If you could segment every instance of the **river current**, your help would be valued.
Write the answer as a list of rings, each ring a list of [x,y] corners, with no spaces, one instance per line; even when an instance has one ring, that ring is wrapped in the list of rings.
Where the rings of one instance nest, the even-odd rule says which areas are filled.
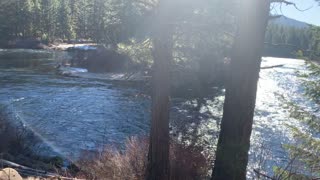
[[[141,96],[142,89],[121,84],[99,78],[99,74],[86,77],[64,77],[54,73],[53,66],[68,56],[67,52],[58,52],[34,50],[0,50],[0,109],[14,123],[21,123],[28,129],[32,131],[47,145],[62,156],[76,158],[79,153],[84,150],[95,150],[106,144],[123,143],[130,136],[143,136],[147,134],[150,126],[150,99],[146,96]],[[281,161],[285,154],[281,146],[292,141],[291,134],[286,125],[300,125],[296,120],[289,118],[289,111],[282,107],[281,96],[300,105],[312,109],[314,104],[303,95],[304,91],[296,72],[305,70],[305,64],[304,60],[264,57],[261,66],[284,65],[280,67],[261,70],[259,82],[250,156],[250,168],[257,168],[263,164],[268,170]],[[189,129],[197,128],[196,134],[201,137],[202,141],[214,147],[216,142],[216,136],[212,136],[217,129],[222,112],[223,92],[219,96],[206,98],[205,103],[198,108],[200,115],[197,122],[190,123]],[[172,124],[178,126],[194,117],[186,107],[195,106],[196,100],[173,99],[172,118],[177,119]],[[261,155],[268,157],[273,161],[261,161]]]

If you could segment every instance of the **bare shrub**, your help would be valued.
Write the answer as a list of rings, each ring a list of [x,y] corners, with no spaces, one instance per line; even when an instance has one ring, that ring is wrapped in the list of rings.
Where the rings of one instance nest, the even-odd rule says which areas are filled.
[[[204,179],[208,176],[209,172],[212,167],[210,162],[210,156],[208,155],[203,154],[203,150],[202,147],[196,146],[188,146],[174,142],[171,144],[170,155],[170,160],[171,170],[170,175],[172,180],[185,180],[200,179]]]
[[[130,138],[126,143],[124,152],[115,148],[109,147],[102,152],[94,155],[84,154],[83,158],[76,164],[82,170],[76,175],[80,178],[93,179],[109,179],[122,180],[126,179],[135,180],[145,179],[145,172],[147,165],[148,143],[147,139]],[[171,179],[176,180],[182,180],[203,179],[208,176],[211,165],[209,158],[202,154],[202,149],[197,147],[187,146],[178,143],[172,140],[170,149]]]

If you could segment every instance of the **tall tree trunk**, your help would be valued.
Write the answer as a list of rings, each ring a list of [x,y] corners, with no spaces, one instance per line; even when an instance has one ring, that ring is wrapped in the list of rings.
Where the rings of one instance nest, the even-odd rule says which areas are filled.
[[[153,66],[153,76],[152,107],[152,119],[151,126],[149,150],[148,159],[148,165],[146,175],[146,179],[151,180],[164,180],[169,179],[169,109],[170,80],[170,64],[172,60],[172,35],[168,26],[166,17],[168,16],[167,12],[166,5],[167,0],[162,0],[160,3],[157,14],[156,23],[154,27],[153,50],[154,65]]]
[[[242,0],[240,3],[238,19],[238,30],[233,49],[233,53],[231,57],[230,71],[227,78],[225,99],[223,116],[222,120],[215,161],[212,178],[214,180],[242,180],[246,179],[246,169],[248,161],[248,153],[250,146],[250,139],[252,128],[256,97],[257,87],[261,62],[261,58],[264,42],[265,33],[269,15],[270,5],[269,0]]]

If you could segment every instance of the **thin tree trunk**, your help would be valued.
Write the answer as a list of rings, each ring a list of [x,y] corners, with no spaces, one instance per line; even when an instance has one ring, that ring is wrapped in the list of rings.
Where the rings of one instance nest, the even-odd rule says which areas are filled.
[[[214,180],[242,180],[246,179],[246,171],[248,160],[248,153],[250,146],[250,139],[252,128],[256,97],[257,87],[261,62],[261,57],[263,45],[270,7],[268,0],[242,0],[240,3],[238,19],[238,32],[236,37],[230,66],[231,69],[226,82],[226,92],[223,115],[217,149],[212,178]]]
[[[166,18],[168,14],[166,14],[166,7],[164,4],[160,4],[158,11],[153,41],[153,56],[154,60],[153,71],[153,76],[152,107],[152,119],[151,126],[149,150],[148,159],[148,165],[146,175],[146,180],[165,180],[169,179],[169,109],[170,80],[170,64],[172,60],[172,35],[169,29]],[[163,0],[159,3],[163,3],[167,0]]]

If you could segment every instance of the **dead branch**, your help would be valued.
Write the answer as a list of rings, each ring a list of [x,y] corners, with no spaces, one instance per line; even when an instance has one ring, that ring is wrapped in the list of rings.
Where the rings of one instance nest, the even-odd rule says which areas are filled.
[[[259,176],[261,176],[268,179],[272,180],[276,180],[276,179],[272,177],[262,173],[256,169],[254,169],[254,172]]]
[[[259,69],[270,69],[279,67],[283,67],[285,65],[283,64],[279,65],[277,65],[271,66],[262,67]]]
[[[297,9],[299,11],[306,11],[312,8],[313,6],[310,7],[305,9],[300,9],[295,3],[285,0],[271,0],[270,3],[281,3],[287,5],[287,6],[290,5],[294,6],[296,10]]]

